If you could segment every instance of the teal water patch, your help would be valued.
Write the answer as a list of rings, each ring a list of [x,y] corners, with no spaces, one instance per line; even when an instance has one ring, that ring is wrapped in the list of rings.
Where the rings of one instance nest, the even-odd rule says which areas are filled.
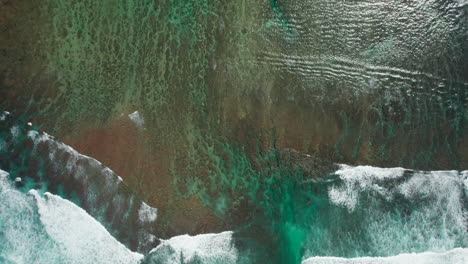
[[[290,22],[288,18],[287,14],[279,0],[270,0],[270,5],[274,15],[275,21],[284,32],[285,34],[285,39],[291,42],[294,38],[294,32]],[[267,22],[267,26],[272,26],[268,24]]]
[[[259,241],[251,243],[260,247],[256,249],[260,252],[267,252],[267,258],[276,263],[300,263],[303,254],[309,227],[312,223],[312,216],[318,213],[318,209],[327,203],[326,192],[319,196],[317,193],[326,191],[325,186],[300,184],[306,180],[302,171],[279,165],[279,153],[274,151],[264,156],[254,165],[242,148],[221,143],[221,146],[206,148],[206,152],[202,156],[208,156],[214,163],[205,180],[193,180],[188,183],[189,189],[182,189],[181,192],[185,195],[195,194],[200,196],[205,203],[213,207],[219,215],[227,217],[240,205],[249,205],[246,214],[251,214],[253,218],[245,227],[254,233],[259,233],[253,229],[262,229],[263,237],[258,237]],[[276,249],[273,253],[261,248],[263,240],[270,241],[262,246],[271,246]],[[218,147],[222,148],[222,153],[215,152]],[[252,256],[250,261],[256,258],[262,258],[257,256]],[[185,185],[176,181],[176,185]],[[243,240],[250,240],[244,237]],[[249,236],[248,231],[245,236]]]
[[[210,168],[207,175],[189,178],[175,177],[175,185],[179,187],[180,194],[185,196],[198,195],[206,204],[211,206],[219,216],[229,217],[233,209],[242,205],[251,204],[248,208],[254,219],[246,226],[260,224],[268,236],[275,236],[275,252],[271,252],[274,256],[268,256],[269,259],[286,263],[298,263],[301,259],[301,247],[305,240],[306,231],[304,227],[309,222],[307,218],[314,210],[314,206],[310,207],[306,206],[313,193],[310,186],[300,184],[301,181],[305,180],[301,171],[287,169],[277,165],[279,157],[277,152],[270,153],[258,160],[258,164],[252,164],[244,149],[223,143],[218,145],[199,149],[205,151],[198,156],[209,159],[195,159],[194,169],[198,167],[197,161]],[[264,252],[262,248],[258,248],[258,252]],[[273,238],[263,237],[268,240]]]

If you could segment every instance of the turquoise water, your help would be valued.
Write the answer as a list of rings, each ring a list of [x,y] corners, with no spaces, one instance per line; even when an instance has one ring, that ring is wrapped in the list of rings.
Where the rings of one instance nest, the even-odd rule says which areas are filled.
[[[305,257],[320,256],[359,257],[366,256],[390,256],[408,252],[422,252],[427,251],[442,252],[455,248],[467,246],[466,212],[467,172],[449,171],[422,172],[399,168],[353,167],[342,165],[340,170],[310,178],[302,170],[283,165],[280,154],[277,150],[267,154],[254,166],[242,149],[225,146],[229,159],[218,159],[217,169],[209,177],[209,183],[198,182],[191,186],[190,191],[197,195],[221,214],[229,216],[238,204],[249,201],[252,221],[239,234],[240,243],[251,243],[259,248],[260,253],[264,247],[266,256],[256,256],[260,259],[267,258],[280,263],[298,263]],[[269,247],[277,248],[273,252],[268,250]]]

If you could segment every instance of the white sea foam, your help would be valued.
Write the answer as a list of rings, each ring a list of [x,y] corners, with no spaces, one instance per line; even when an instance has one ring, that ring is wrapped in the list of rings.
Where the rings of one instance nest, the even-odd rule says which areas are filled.
[[[0,116],[0,121],[4,121],[8,115],[9,115],[11,114],[7,111],[4,111]]]
[[[133,121],[137,127],[142,128],[144,127],[144,124],[145,122],[143,118],[138,111],[136,111],[128,115],[129,119]]]
[[[461,8],[467,6],[468,4],[468,0],[459,0],[458,3],[459,4],[455,7],[457,7]]]
[[[19,128],[18,126],[14,126],[12,127],[11,127],[10,131],[13,138],[17,138],[19,134],[20,133]]]
[[[93,158],[80,153],[71,147],[65,144],[55,140],[55,138],[44,132],[40,133],[33,130],[29,130],[27,134],[29,138],[31,138],[36,146],[42,143],[49,144],[50,148],[49,156],[50,160],[55,160],[58,152],[64,152],[69,154],[65,167],[69,171],[75,169],[79,172],[80,168],[77,163],[81,160],[87,160],[92,167],[99,168],[101,169],[101,174],[108,180],[106,183],[112,182],[115,180],[122,181],[122,178],[116,174],[110,169],[102,165],[102,163],[97,160]],[[74,176],[77,177],[86,177],[85,173],[75,173]],[[56,164],[59,165],[64,165],[62,164]]]
[[[367,250],[372,250],[372,254],[379,255],[385,255],[389,252],[396,254],[423,250],[437,252],[442,252],[468,245],[468,213],[466,208],[468,189],[467,171],[417,171],[400,168],[379,168],[368,166],[359,166],[355,167],[342,165],[336,173],[341,180],[331,184],[328,188],[328,195],[332,206],[348,208],[349,216],[358,220],[362,228],[361,234],[366,239]],[[346,225],[346,219],[341,224]],[[311,256],[312,252],[305,254]],[[350,238],[351,244],[354,239]]]
[[[57,254],[60,246],[48,237],[41,224],[32,197],[26,195],[14,189],[7,173],[0,170],[0,261],[4,261],[21,264],[24,263],[36,263],[40,264],[51,263],[67,263],[63,255]]]
[[[43,196],[35,190],[31,190],[28,194],[24,194],[14,189],[8,177],[8,173],[0,170],[0,230],[2,234],[0,238],[0,258],[15,263],[35,263],[39,264],[72,263],[111,263],[134,264],[139,263],[143,256],[137,253],[132,252],[110,235],[105,228],[82,209],[70,202],[58,196],[47,193]]]
[[[468,263],[468,249],[457,248],[443,253],[424,252],[424,253],[401,254],[396,256],[386,257],[365,257],[346,259],[347,258],[327,257],[315,257],[309,258],[303,261],[302,264],[464,264]]]
[[[140,208],[138,212],[139,218],[139,220],[143,223],[150,223],[155,221],[157,217],[157,208],[154,208],[149,206],[144,202],[142,202]]]
[[[192,263],[212,263],[223,264],[236,263],[238,254],[237,250],[233,244],[232,239],[233,232],[228,231],[217,234],[203,234],[194,236],[184,235],[173,237],[167,240],[162,240],[161,244],[150,252],[149,257],[149,263],[163,263],[167,264]]]
[[[343,183],[334,185],[329,188],[329,198],[332,203],[346,207],[351,211],[355,209],[359,202],[359,195],[364,192],[373,192],[388,200],[394,199],[394,195],[403,195],[405,198],[410,199],[423,195],[430,196],[436,200],[449,200],[458,201],[463,191],[462,185],[466,179],[465,172],[451,171],[415,171],[402,168],[381,168],[369,166],[356,166],[340,165],[340,169],[335,172],[341,179]],[[405,176],[405,171],[407,176],[400,184],[397,181]]]
[[[386,197],[390,195],[389,190],[380,185],[381,182],[388,179],[395,179],[404,176],[405,168],[381,168],[369,166],[360,166],[354,167],[346,165],[340,165],[340,169],[335,172],[343,181],[342,185],[329,187],[329,199],[335,204],[341,205],[347,207],[350,211],[354,210],[358,203],[358,196],[363,191],[375,191]]]
[[[113,209],[113,215],[103,224],[108,224],[114,221],[121,222],[132,225],[135,224],[136,231],[127,232],[125,229],[119,231],[121,235],[127,237],[139,237],[137,247],[139,251],[147,251],[152,247],[151,240],[145,239],[149,237],[153,238],[154,226],[154,222],[157,214],[156,210],[146,210],[145,206],[141,205],[142,201],[138,199],[133,201],[133,195],[121,191],[127,188],[121,177],[120,177],[110,169],[94,158],[84,155],[78,152],[71,147],[57,140],[46,133],[40,133],[33,130],[28,130],[27,135],[33,142],[34,146],[33,151],[43,149],[47,149],[48,154],[47,159],[48,164],[51,168],[51,177],[68,182],[74,182],[74,184],[80,191],[78,197],[90,215],[100,220],[103,215],[108,211],[110,205]],[[129,213],[136,212],[141,219],[136,223],[132,222],[133,217],[129,217]],[[137,210],[133,211],[133,206],[143,210]],[[138,204],[133,205],[135,201]]]
[[[34,196],[37,203],[40,219],[48,235],[61,246],[62,250],[66,256],[80,263],[102,263],[103,259],[107,263],[136,263],[142,258],[141,254],[132,252],[114,238],[108,232],[100,223],[90,216],[82,209],[69,201],[55,195],[46,192],[43,197],[35,190],[31,190],[29,193]]]

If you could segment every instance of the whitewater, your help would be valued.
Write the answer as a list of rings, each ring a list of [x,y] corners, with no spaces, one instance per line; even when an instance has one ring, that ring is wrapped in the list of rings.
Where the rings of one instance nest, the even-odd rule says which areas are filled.
[[[97,221],[82,209],[73,203],[56,195],[47,192],[43,193],[33,189],[25,193],[16,190],[14,181],[10,180],[6,171],[0,171],[0,219],[2,234],[0,238],[1,246],[0,260],[4,263],[166,263],[238,263],[240,252],[235,248],[232,231],[215,234],[203,234],[194,236],[184,235],[164,240],[146,255],[131,251],[118,241]],[[348,210],[358,210],[359,204],[363,202],[360,196],[367,191],[371,191],[388,199],[398,195],[410,198],[423,194],[434,200],[432,212],[440,214],[446,223],[445,230],[427,230],[427,232],[444,232],[429,244],[434,251],[408,252],[387,256],[344,258],[329,256],[316,256],[304,258],[302,264],[337,264],[341,263],[358,264],[391,263],[400,264],[428,264],[445,263],[462,264],[468,261],[468,248],[448,248],[455,245],[466,245],[466,193],[468,189],[468,171],[459,172],[453,171],[419,172],[410,171],[413,175],[405,174],[406,169],[398,168],[388,169],[365,166],[356,167],[342,165],[336,174],[340,176],[341,182],[330,187],[329,191],[330,201],[336,206],[344,207]],[[400,247],[387,243],[405,243],[404,240],[385,240],[386,233],[376,231],[374,239],[381,239],[382,246],[393,249]],[[405,177],[411,178],[400,185],[385,184],[385,181],[399,179]],[[422,234],[410,234],[421,229],[405,230],[408,236]],[[155,217],[148,213],[142,213],[142,218]],[[431,228],[427,223],[419,222],[423,228]],[[389,223],[376,222],[371,227]],[[460,231],[459,238],[454,234]],[[456,244],[457,239],[462,240]]]
[[[150,206],[127,191],[122,178],[93,158],[83,155],[49,135],[36,131],[28,123],[24,126],[14,125],[7,129],[10,141],[0,140],[0,154],[5,157],[18,150],[12,142],[27,142],[32,148],[32,160],[37,159],[46,150],[47,155],[42,155],[41,160],[53,174],[46,177],[39,172],[31,171],[21,177],[13,177],[10,172],[0,168],[0,263],[148,263],[194,263],[254,263],[245,257],[249,252],[237,246],[236,230],[213,234],[181,235],[166,239],[158,238],[154,228],[158,218],[158,209]],[[326,196],[317,198],[326,200],[310,227],[306,231],[301,260],[303,264],[373,263],[418,264],[452,263],[457,264],[468,263],[468,171],[423,171],[401,168],[384,168],[338,164],[337,169],[322,179],[302,183],[326,186]],[[54,189],[49,190],[54,182],[68,186],[67,192]],[[8,120],[8,112],[0,115],[0,123],[4,125]],[[132,234],[136,243],[121,238]],[[115,230],[125,229],[123,233]]]

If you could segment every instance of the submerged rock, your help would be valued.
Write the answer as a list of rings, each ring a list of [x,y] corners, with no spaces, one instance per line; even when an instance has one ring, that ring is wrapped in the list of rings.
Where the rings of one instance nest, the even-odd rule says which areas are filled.
[[[338,168],[337,165],[332,162],[321,157],[304,153],[291,148],[286,148],[278,151],[280,161],[282,165],[289,167],[293,169],[297,169],[301,170],[304,174],[306,178],[313,180],[318,180],[322,179],[326,175],[332,172]]]

